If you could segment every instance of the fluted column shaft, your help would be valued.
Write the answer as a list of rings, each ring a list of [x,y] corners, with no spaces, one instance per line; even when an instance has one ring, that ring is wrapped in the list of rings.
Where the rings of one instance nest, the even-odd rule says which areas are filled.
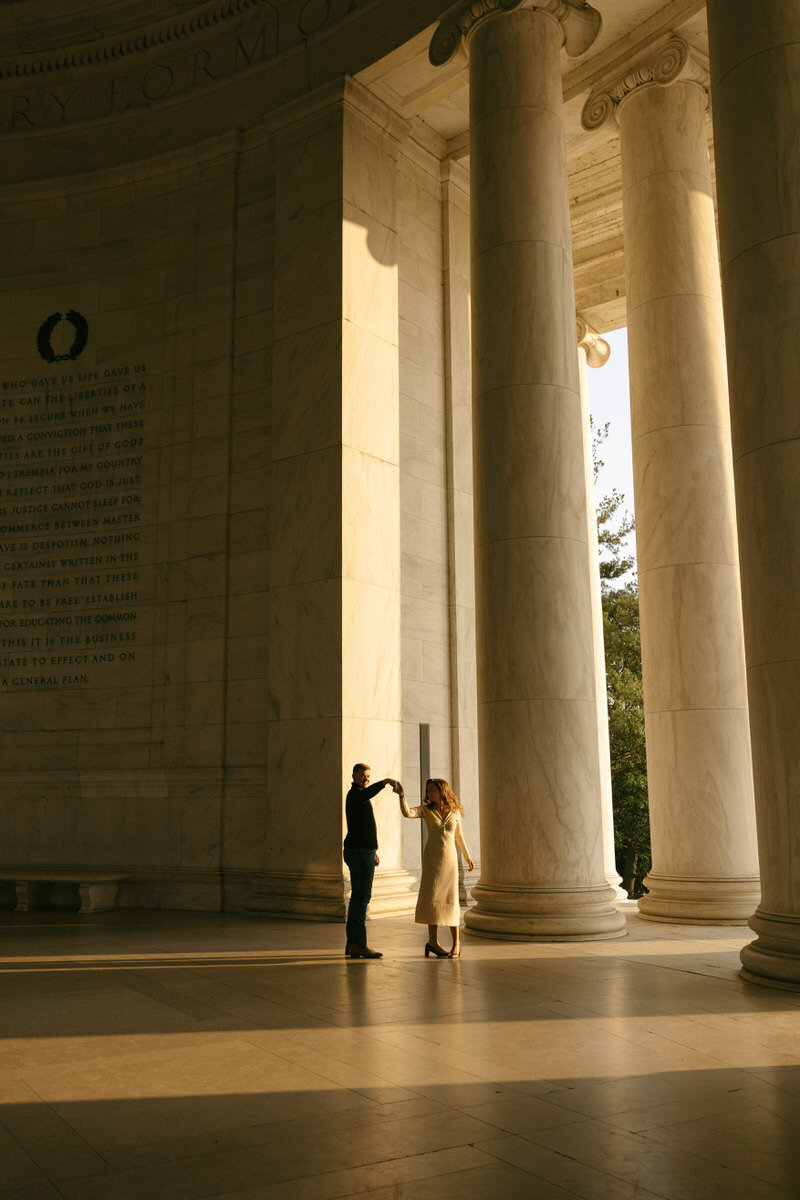
[[[476,540],[476,588],[482,872],[466,922],[471,931],[491,936],[547,940],[620,936],[625,922],[612,906],[613,893],[604,879],[584,468],[559,57],[563,34],[559,21],[538,10],[522,9],[481,20],[470,35],[473,382]]]
[[[619,104],[618,115],[621,136],[635,500],[645,714],[653,865],[639,909],[642,916],[668,921],[744,923],[759,900],[758,877],[721,298],[712,193],[705,124],[706,92],[699,83],[678,78],[665,87],[653,82],[638,86]]]
[[[721,254],[728,357],[759,848],[762,871],[762,900],[750,924],[759,937],[742,951],[743,977],[770,986],[800,989],[800,585],[800,342],[797,336],[800,319],[800,7],[785,0],[762,0],[757,6],[737,0],[709,0],[708,11]]]

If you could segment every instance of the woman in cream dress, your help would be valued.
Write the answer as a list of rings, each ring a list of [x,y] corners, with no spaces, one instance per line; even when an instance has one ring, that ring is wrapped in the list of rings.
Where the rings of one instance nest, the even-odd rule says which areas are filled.
[[[460,956],[460,943],[459,934],[460,910],[458,890],[458,862],[456,850],[458,846],[471,872],[474,865],[463,837],[461,828],[462,806],[445,779],[428,779],[423,806],[408,808],[402,787],[398,792],[402,814],[408,818],[421,818],[426,822],[427,838],[423,855],[421,880],[415,915],[415,922],[428,925],[428,941],[425,947],[425,955],[456,958]],[[438,925],[449,925],[452,938],[452,948],[449,953],[438,943]]]

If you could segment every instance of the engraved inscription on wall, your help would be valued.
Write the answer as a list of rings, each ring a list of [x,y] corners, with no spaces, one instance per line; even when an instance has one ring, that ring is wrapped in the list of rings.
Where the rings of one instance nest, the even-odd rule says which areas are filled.
[[[296,51],[307,39],[328,34],[334,25],[349,19],[373,0],[280,0],[280,6],[267,0],[241,0],[226,12],[222,7],[214,14],[207,12],[192,22],[176,16],[175,21],[141,30],[136,36],[102,35],[77,49],[70,46],[45,54],[35,53],[13,63],[0,59],[0,86],[0,109],[0,130],[24,133],[143,109],[161,101],[173,101],[180,96],[189,96]],[[121,63],[125,59],[124,69],[86,71],[86,66],[100,68]],[[148,53],[160,48],[164,56],[153,62]]]
[[[103,368],[82,371],[71,363],[49,367],[37,377],[0,381],[0,686],[3,690],[107,687],[140,681],[144,605],[147,599],[143,567],[147,561],[143,515],[143,464],[147,446],[147,374],[144,362],[124,362]]]

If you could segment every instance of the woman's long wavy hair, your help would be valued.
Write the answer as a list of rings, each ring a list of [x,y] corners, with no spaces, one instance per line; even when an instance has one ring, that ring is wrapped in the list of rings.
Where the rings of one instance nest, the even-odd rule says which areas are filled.
[[[463,816],[464,812],[463,808],[458,798],[452,790],[448,782],[441,778],[432,778],[426,781],[426,785],[425,792],[426,798],[424,802],[426,806],[432,808],[436,807],[436,802],[427,799],[428,785],[432,784],[436,787],[450,812],[454,812]]]

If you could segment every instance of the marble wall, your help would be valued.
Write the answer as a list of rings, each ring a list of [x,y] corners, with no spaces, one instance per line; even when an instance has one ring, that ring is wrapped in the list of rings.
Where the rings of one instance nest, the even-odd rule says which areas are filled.
[[[465,175],[445,205],[438,148],[404,135],[388,155],[376,108],[367,119],[332,128],[324,120],[281,177],[280,137],[273,122],[226,134],[137,164],[2,188],[1,373],[5,382],[6,456],[16,451],[14,420],[43,458],[1,463],[6,520],[4,683],[0,698],[4,763],[0,800],[6,865],[103,867],[124,872],[121,905],[212,908],[286,906],[286,898],[253,902],[253,879],[303,875],[308,865],[286,832],[286,806],[297,802],[299,757],[286,772],[285,717],[307,722],[323,702],[315,682],[339,670],[340,685],[329,709],[341,742],[319,788],[333,801],[309,852],[333,916],[343,902],[341,806],[351,758],[367,756],[378,773],[401,773],[412,796],[419,786],[419,724],[431,726],[431,772],[454,780],[477,828],[476,751],[469,687],[474,679],[468,345],[464,333],[467,262]],[[136,539],[112,548],[65,545],[55,506],[72,475],[47,475],[49,451],[63,448],[110,499],[98,520],[128,501]],[[404,871],[419,870],[419,836],[386,801],[380,828],[392,862],[385,904],[409,903]],[[42,361],[36,333],[49,313],[79,312],[88,322],[87,348],[67,367]],[[308,600],[331,552],[342,553],[349,582],[336,604],[342,639],[320,637],[327,622]],[[36,614],[57,612],[52,575],[63,575],[65,605],[44,665],[34,667],[34,627],[20,625],[25,582]],[[105,400],[109,421],[136,420],[136,459],[117,450],[114,467],[94,432]],[[338,492],[345,523],[330,528],[332,478],[316,469],[334,442],[346,448]],[[334,367],[345,390],[330,444],[312,394],[326,396]],[[31,482],[48,490],[39,551],[23,531]],[[98,644],[114,662],[77,662],[78,638],[106,636],[109,611],[116,641]],[[397,689],[398,738],[369,734],[365,720],[394,722],[386,690]],[[57,421],[38,425],[30,413],[51,413],[56,376],[70,380]],[[369,662],[378,664],[368,692],[384,699],[368,713],[358,699]],[[445,280],[455,280],[460,314],[445,325]],[[68,354],[70,327],[63,319],[50,334],[53,351]],[[332,178],[345,179],[344,216],[330,208]],[[343,306],[325,335],[326,306],[338,297]],[[282,509],[293,493],[297,522],[287,525]],[[134,380],[141,391],[99,395]],[[315,198],[299,218],[296,200],[301,194]],[[122,585],[109,582],[123,567],[132,580]],[[285,606],[294,585],[304,604]],[[321,103],[341,112],[334,92]],[[386,655],[395,629],[398,655]]]
[[[0,352],[7,429],[3,465],[5,621],[2,712],[4,773],[1,792],[5,863],[86,864],[124,869],[137,879],[123,889],[122,902],[207,908],[223,903],[219,866],[233,856],[232,903],[249,864],[257,795],[252,768],[264,764],[263,609],[263,467],[267,414],[263,372],[269,327],[268,174],[263,145],[247,145],[233,133],[175,154],[127,167],[3,189],[3,323]],[[66,312],[79,314],[87,328],[85,349],[72,359],[63,318],[42,345],[44,318]],[[29,614],[49,623],[30,627]]]

